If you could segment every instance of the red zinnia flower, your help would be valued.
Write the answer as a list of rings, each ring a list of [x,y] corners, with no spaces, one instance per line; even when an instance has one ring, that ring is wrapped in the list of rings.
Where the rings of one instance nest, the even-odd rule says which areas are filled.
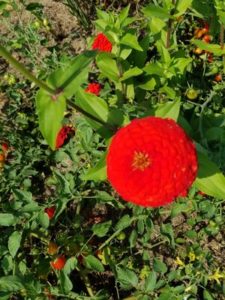
[[[97,96],[99,96],[101,89],[101,85],[98,83],[89,83],[87,89],[86,87],[85,91],[96,95]]]
[[[112,45],[110,41],[108,39],[103,33],[99,33],[95,38],[92,45],[92,49],[95,50],[95,49],[100,51],[107,52],[111,52],[112,50]]]
[[[68,134],[74,131],[72,127],[68,126],[63,126],[60,130],[57,136],[56,141],[56,149],[60,148],[64,143],[68,136]]]
[[[51,219],[52,219],[55,213],[55,206],[50,207],[46,208],[45,208],[44,212],[45,210],[45,214],[46,212],[47,214],[50,220]]]
[[[61,256],[60,256],[53,261],[49,263],[51,264],[51,265],[54,269],[59,270],[63,269],[64,266],[66,262],[66,259],[64,255],[63,255]]]
[[[171,119],[164,119],[157,117],[145,117],[147,118],[133,120],[130,124],[120,129],[113,138],[107,156],[107,173],[108,179],[112,185],[124,200],[147,207],[147,206],[156,207],[167,204],[173,201],[176,197],[184,195],[193,182],[196,177],[197,171],[197,159],[195,147],[193,143],[186,134],[182,128]]]

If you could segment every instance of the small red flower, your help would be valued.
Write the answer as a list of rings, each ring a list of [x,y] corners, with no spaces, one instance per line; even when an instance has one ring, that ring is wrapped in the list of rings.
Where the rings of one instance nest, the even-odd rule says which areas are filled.
[[[207,34],[203,36],[202,41],[207,42],[205,43],[210,43],[211,39],[211,36]]]
[[[51,262],[50,263],[52,267],[53,268],[57,270],[59,270],[63,269],[64,265],[65,267],[66,259],[64,255],[62,255],[60,256],[53,261]]]
[[[55,211],[55,206],[50,207],[46,208],[45,208],[44,212],[45,210],[45,214],[46,212],[47,214],[50,220],[51,219],[54,217]]]
[[[56,149],[60,148],[64,143],[65,141],[68,137],[69,133],[73,132],[75,130],[72,127],[68,126],[63,126],[60,130],[57,136],[56,141]]]
[[[3,152],[7,152],[9,149],[9,147],[7,143],[2,143],[1,147],[2,145],[2,150]]]
[[[94,50],[98,50],[104,52],[111,52],[112,50],[112,45],[110,41],[108,39],[103,33],[99,33],[95,38],[92,45],[92,49]]]
[[[85,91],[96,95],[97,96],[99,96],[101,89],[101,85],[98,83],[89,83],[87,89],[86,87]]]
[[[176,197],[185,195],[188,189],[192,184],[196,177],[197,171],[197,159],[195,147],[193,143],[180,126],[174,121],[170,119],[164,119],[157,117],[145,117],[147,118],[133,120],[130,124],[118,130],[111,142],[107,157],[107,172],[108,180],[123,199],[129,202],[146,207],[156,207],[167,204],[173,201]]]
[[[218,82],[222,81],[222,75],[221,74],[217,74],[214,79],[217,83]]]

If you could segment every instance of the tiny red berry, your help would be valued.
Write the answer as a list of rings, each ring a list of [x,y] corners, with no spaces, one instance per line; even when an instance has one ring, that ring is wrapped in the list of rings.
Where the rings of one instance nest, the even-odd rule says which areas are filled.
[[[50,263],[52,267],[53,268],[57,270],[59,270],[63,269],[64,265],[65,267],[66,259],[64,255],[62,255],[58,257],[53,261],[51,262]]]
[[[49,207],[45,208],[45,213],[47,213],[47,214],[50,220],[51,219],[54,217],[55,211],[55,206],[51,206],[53,207]]]

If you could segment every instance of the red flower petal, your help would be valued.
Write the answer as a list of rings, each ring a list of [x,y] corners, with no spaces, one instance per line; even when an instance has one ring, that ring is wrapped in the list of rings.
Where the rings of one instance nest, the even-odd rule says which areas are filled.
[[[102,33],[101,33],[97,35],[94,40],[92,45],[92,49],[94,50],[98,50],[104,52],[111,52],[112,50],[112,45],[111,43],[106,36]]]
[[[97,96],[99,96],[101,89],[101,85],[98,83],[89,83],[87,89],[86,87],[85,91],[96,95]]]
[[[181,127],[174,121],[170,119],[164,119],[156,117],[148,117],[146,118],[133,120],[130,124],[120,129],[113,138],[107,156],[107,173],[108,179],[112,185],[124,200],[143,206],[156,207],[170,203],[178,196],[184,195],[195,179],[197,172],[197,159],[195,147],[193,143],[189,138]]]
[[[64,143],[68,136],[68,134],[74,131],[72,127],[68,126],[63,126],[60,130],[57,136],[56,141],[56,149],[60,148]]]
[[[52,219],[55,213],[55,206],[50,207],[46,208],[45,208],[44,212],[45,210],[45,214],[46,212],[47,214],[50,220],[51,219]]]
[[[51,265],[54,269],[59,270],[63,269],[64,266],[66,262],[66,259],[64,255],[63,255],[61,256],[60,256],[57,258],[52,262],[50,262]]]

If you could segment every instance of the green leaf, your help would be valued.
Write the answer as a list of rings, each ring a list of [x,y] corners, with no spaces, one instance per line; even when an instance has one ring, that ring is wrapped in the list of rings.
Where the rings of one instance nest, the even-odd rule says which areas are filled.
[[[211,52],[216,56],[221,56],[225,54],[225,49],[221,49],[221,46],[217,44],[206,43],[200,40],[196,40],[194,38],[191,42],[198,47],[203,50]]]
[[[63,271],[61,271],[59,276],[60,278],[60,282],[63,290],[65,294],[66,294],[72,290],[73,286],[73,285],[70,279],[67,274]]]
[[[5,9],[8,3],[9,2],[4,1],[0,1],[0,11]]]
[[[96,63],[99,69],[104,76],[115,82],[117,82],[119,81],[120,73],[116,62],[109,54],[105,53],[99,53],[96,59]]]
[[[140,84],[138,84],[138,86],[140,89],[147,90],[154,90],[155,87],[157,83],[156,82],[155,78],[148,76],[142,79],[144,79],[144,82]]]
[[[108,221],[106,222],[95,224],[92,226],[92,230],[95,235],[99,237],[104,237],[107,233],[111,226],[112,222],[113,221]]]
[[[29,202],[33,202],[32,195],[32,193],[27,191],[16,189],[13,192],[13,194],[15,198],[16,201],[21,201],[31,203]]]
[[[203,295],[203,299],[206,300],[214,300],[214,299],[210,293],[205,289],[204,288]]]
[[[92,168],[85,174],[80,176],[81,179],[84,180],[102,181],[105,181],[107,179],[106,164],[106,153],[105,153],[94,168]]]
[[[148,65],[144,67],[144,71],[149,75],[156,75],[161,77],[165,77],[164,72],[164,70],[162,66],[157,63],[149,63]]]
[[[87,255],[89,256],[84,257],[84,262],[87,268],[98,272],[102,272],[104,271],[104,267],[100,261],[98,259],[92,255]]]
[[[15,292],[19,291],[19,290],[24,288],[24,285],[21,278],[17,276],[5,276],[0,278],[0,291],[9,292]]]
[[[66,263],[63,269],[63,272],[68,275],[69,274],[76,268],[78,262],[76,258],[77,257],[69,257],[71,258],[67,259]]]
[[[121,38],[120,43],[130,47],[139,51],[143,51],[143,50],[139,43],[138,42],[136,35],[129,33],[127,33]]]
[[[157,300],[174,300],[174,294],[171,292],[165,291],[167,292],[162,292],[158,298]]]
[[[165,224],[161,224],[161,225],[160,229],[162,234],[167,237],[168,237],[169,240],[171,244],[172,248],[175,248],[174,233],[172,225],[169,223]]]
[[[13,258],[15,257],[18,250],[20,246],[22,235],[20,232],[16,231],[14,231],[10,236],[8,242],[8,246],[9,252]]]
[[[11,226],[16,224],[17,220],[17,219],[13,214],[5,213],[0,213],[0,226]]]
[[[159,6],[155,6],[154,4],[150,4],[142,9],[142,11],[146,17],[150,18],[155,17],[164,20],[166,20],[170,18],[170,14],[168,13],[167,9],[163,8]]]
[[[136,246],[137,238],[138,238],[138,234],[136,230],[132,230],[132,231],[129,237],[129,242],[130,248],[132,248]]]
[[[177,121],[178,117],[179,117],[180,107],[180,100],[178,99],[172,102],[168,102],[164,104],[159,105],[155,111],[154,114],[156,116],[164,118],[170,118],[176,121]]]
[[[27,212],[29,213],[39,211],[41,209],[36,202],[31,203],[27,204],[20,209],[20,212],[27,213]]]
[[[211,161],[206,155],[199,151],[198,152],[198,161],[199,165],[198,174],[194,184],[201,191],[209,195],[220,199],[224,199],[225,195],[225,177],[214,162]]]
[[[121,26],[123,26],[123,22],[127,19],[129,12],[130,8],[130,4],[125,7],[125,8],[121,10],[119,16],[118,16]]]
[[[167,267],[165,263],[156,258],[154,258],[153,264],[153,268],[155,272],[161,273],[163,274],[167,272]]]
[[[49,226],[49,218],[47,214],[45,212],[41,211],[40,213],[39,211],[38,220],[40,225],[44,228],[48,228]]]
[[[177,58],[173,61],[172,65],[175,70],[176,74],[181,74],[182,76],[184,72],[188,65],[192,62],[192,58]]]
[[[131,217],[127,214],[123,216],[118,222],[115,227],[116,230],[122,230],[128,227],[129,227],[132,222],[132,221]]]
[[[185,13],[186,10],[191,7],[192,1],[194,0],[178,0],[176,4],[176,12],[174,16],[177,17]]]
[[[62,93],[65,98],[69,98],[74,95],[77,89],[87,80],[89,69],[87,68],[91,62],[92,62],[96,55],[96,51],[85,51],[85,52],[79,55],[74,59],[63,67],[57,70],[50,75],[47,81],[53,88],[58,90],[62,92]]]
[[[62,121],[64,117],[64,113],[66,109],[66,101],[64,96],[60,95],[55,99],[47,92],[41,89],[37,92],[36,98],[36,102],[37,112],[39,120],[39,124],[41,132],[43,136],[46,140],[50,147],[54,150],[56,146],[56,141],[57,135],[59,131],[62,127]]]
[[[95,95],[94,94],[85,92],[83,89],[79,89],[76,93],[76,98],[75,103],[85,111],[91,115],[104,122],[107,122],[109,117],[109,110],[106,101],[99,97],[98,97]]]
[[[123,81],[129,79],[129,78],[137,76],[143,73],[143,71],[137,67],[135,67],[128,70],[129,71],[124,72],[123,76],[120,79],[120,81]]]
[[[167,22],[163,20],[159,19],[161,18],[152,17],[150,21],[149,22],[150,32],[154,35],[158,34],[159,33],[163,30],[164,27],[166,27]]]
[[[182,213],[183,212],[188,212],[190,209],[189,205],[186,203],[184,203],[174,202],[171,212],[171,218],[173,218]]]
[[[152,271],[148,276],[145,281],[145,283],[144,288],[146,292],[150,292],[154,291],[156,285],[157,277],[156,272]]]
[[[72,194],[69,181],[66,179],[65,175],[62,174],[56,170],[54,170],[54,174],[56,178],[58,183],[59,183],[60,187],[61,194],[65,196],[72,196]]]
[[[123,289],[128,290],[132,288],[137,286],[138,282],[138,278],[135,272],[127,268],[122,267],[118,266],[116,268],[117,278],[118,282],[119,282]]]

